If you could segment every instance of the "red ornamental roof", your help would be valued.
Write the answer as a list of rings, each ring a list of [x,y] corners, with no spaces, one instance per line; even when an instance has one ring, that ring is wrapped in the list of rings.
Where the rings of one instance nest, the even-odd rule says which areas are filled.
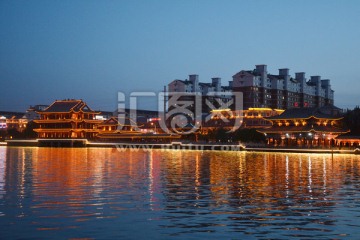
[[[84,101],[80,100],[56,100],[56,101],[52,103],[49,107],[42,111],[39,112],[42,113],[57,113],[62,112],[60,113],[75,112],[80,112],[80,111],[84,112],[95,113],[96,112],[91,109],[90,109]]]

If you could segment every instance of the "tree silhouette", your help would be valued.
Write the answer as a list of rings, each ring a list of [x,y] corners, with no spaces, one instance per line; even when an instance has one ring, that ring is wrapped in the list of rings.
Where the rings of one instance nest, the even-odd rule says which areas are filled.
[[[350,130],[352,135],[360,135],[360,110],[359,105],[352,110],[348,110],[344,116],[344,122],[347,128],[348,127]]]

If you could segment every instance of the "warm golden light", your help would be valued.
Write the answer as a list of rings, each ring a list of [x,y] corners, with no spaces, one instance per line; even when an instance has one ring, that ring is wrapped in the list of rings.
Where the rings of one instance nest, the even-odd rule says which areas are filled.
[[[268,108],[249,108],[249,110],[258,111],[271,111],[274,109]]]
[[[231,109],[227,108],[225,109],[214,109],[210,111],[212,112],[218,112],[231,111]]]

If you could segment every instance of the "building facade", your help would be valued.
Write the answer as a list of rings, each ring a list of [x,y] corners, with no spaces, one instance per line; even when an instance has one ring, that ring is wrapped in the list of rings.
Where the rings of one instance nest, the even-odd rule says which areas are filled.
[[[207,132],[210,130],[214,130],[219,128],[223,128],[229,131],[234,130],[234,127],[239,128],[257,128],[255,129],[270,127],[272,126],[272,123],[266,118],[280,115],[285,111],[278,109],[262,108],[250,108],[246,110],[235,111],[231,111],[228,109],[220,110],[216,110],[212,111],[208,119],[203,119],[202,125],[202,131]]]
[[[221,78],[218,77],[212,78],[211,83],[199,82],[199,75],[193,74],[189,76],[189,80],[174,80],[168,84],[168,90],[169,95],[168,102],[168,106],[167,110],[171,110],[174,106],[178,104],[177,100],[181,101],[194,102],[194,104],[199,104],[199,102],[196,102],[195,98],[202,99],[200,100],[201,112],[204,113],[209,113],[211,110],[219,108],[223,105],[229,102],[232,98],[232,91],[230,82],[228,86],[222,86],[221,82]],[[195,106],[191,111],[195,112],[194,110]],[[199,94],[195,97],[194,94]],[[172,96],[176,96],[173,99]]]
[[[321,78],[320,76],[311,76],[308,81],[305,77],[305,73],[301,72],[295,73],[295,77],[291,77],[287,68],[279,69],[278,75],[269,74],[267,71],[267,65],[256,65],[255,70],[243,70],[237,73],[233,76],[232,87],[233,91],[243,92],[244,100],[244,109],[252,107],[267,107],[275,109],[287,109],[301,107],[320,107],[334,104],[334,91],[331,89],[330,80]]]
[[[265,134],[268,140],[268,144],[271,146],[283,146],[310,147],[327,147],[329,148],[335,145],[335,141],[336,137],[350,131],[342,126],[342,117],[338,115],[330,115],[323,112],[321,108],[293,108],[284,111],[281,115],[265,118],[272,123],[271,127],[260,129],[258,131]]]
[[[148,126],[140,125],[138,123],[127,117],[123,118],[112,117],[97,126],[98,129],[97,140],[102,141],[106,141],[117,142],[121,141],[142,142],[169,142],[174,139],[179,139],[181,135],[168,134],[158,131],[154,127],[154,122]],[[158,130],[162,130],[159,127]]]
[[[17,112],[11,112],[3,111],[1,112],[0,113],[0,130],[8,130],[13,129],[20,132],[23,132],[26,128],[29,121],[24,114],[25,113]]]
[[[4,130],[7,129],[6,117],[4,116],[0,116],[0,130]]]
[[[243,113],[242,128],[262,128],[271,126],[273,124],[266,118],[270,117],[277,116],[283,113],[285,111],[280,109],[262,108],[249,108],[246,110],[242,111]]]
[[[61,139],[78,138],[91,139],[95,137],[98,131],[97,125],[103,121],[95,119],[98,113],[89,108],[85,102],[81,100],[58,100],[54,102],[48,107],[42,111],[37,112],[41,118],[33,121],[38,125],[34,131],[38,133],[38,138],[54,138]]]
[[[28,120],[29,122],[38,119],[40,119],[40,114],[37,112],[40,112],[46,109],[50,105],[33,105],[35,106],[30,106],[26,111],[25,115],[24,115]]]
[[[305,77],[305,72],[297,72],[293,78],[289,73],[289,68],[279,69],[279,74],[270,74],[267,70],[267,65],[256,65],[254,70],[242,70],[234,75],[227,86],[221,86],[221,78],[212,78],[211,83],[205,83],[199,82],[199,75],[189,75],[189,80],[174,80],[168,84],[168,92],[177,93],[201,93],[201,96],[206,97],[212,103],[217,103],[216,98],[225,102],[230,100],[231,93],[238,92],[243,92],[243,109],[258,108],[286,109],[304,107],[320,107],[334,104],[334,91],[331,87],[330,80],[321,78],[320,76],[311,76],[309,80]],[[211,109],[207,108],[203,108],[203,113]],[[210,93],[217,94],[211,98]]]

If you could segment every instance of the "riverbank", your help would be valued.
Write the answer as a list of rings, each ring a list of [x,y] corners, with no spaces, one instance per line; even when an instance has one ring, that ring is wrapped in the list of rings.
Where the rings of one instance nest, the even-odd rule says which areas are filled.
[[[335,154],[360,154],[360,150],[358,149],[351,150],[347,149],[341,149],[343,150],[337,149],[321,149],[301,148],[249,148],[247,146],[245,150],[249,152],[274,152],[293,153],[315,153],[322,154],[320,153]]]
[[[114,147],[120,150],[124,149],[145,150],[158,149],[181,150],[203,150],[224,151],[244,151],[246,146],[239,144],[203,144],[183,143],[179,142],[165,143],[108,143],[88,142],[86,146],[89,147]]]
[[[360,154],[360,149],[330,149],[296,148],[278,148],[256,147],[247,147],[241,144],[222,144],[204,143],[200,144],[176,142],[168,143],[140,143],[124,142],[120,143],[112,142],[94,142],[83,139],[36,139],[32,140],[9,140],[5,142],[0,142],[0,146],[12,146],[35,147],[83,147],[106,148],[116,148],[119,150],[124,150],[128,149],[133,150],[148,150],[157,149],[180,150],[199,150],[222,151],[236,151],[259,152],[271,152],[294,153],[315,153],[322,154],[320,153],[331,154]]]
[[[206,150],[229,151],[240,151],[244,150],[245,146],[238,144],[198,144],[177,142],[167,143],[145,143],[123,142],[95,142],[89,141],[85,139],[36,139],[32,140],[7,140],[4,144],[5,146],[42,147],[91,147],[106,148],[129,149],[145,150],[158,149],[175,149],[184,150]]]

